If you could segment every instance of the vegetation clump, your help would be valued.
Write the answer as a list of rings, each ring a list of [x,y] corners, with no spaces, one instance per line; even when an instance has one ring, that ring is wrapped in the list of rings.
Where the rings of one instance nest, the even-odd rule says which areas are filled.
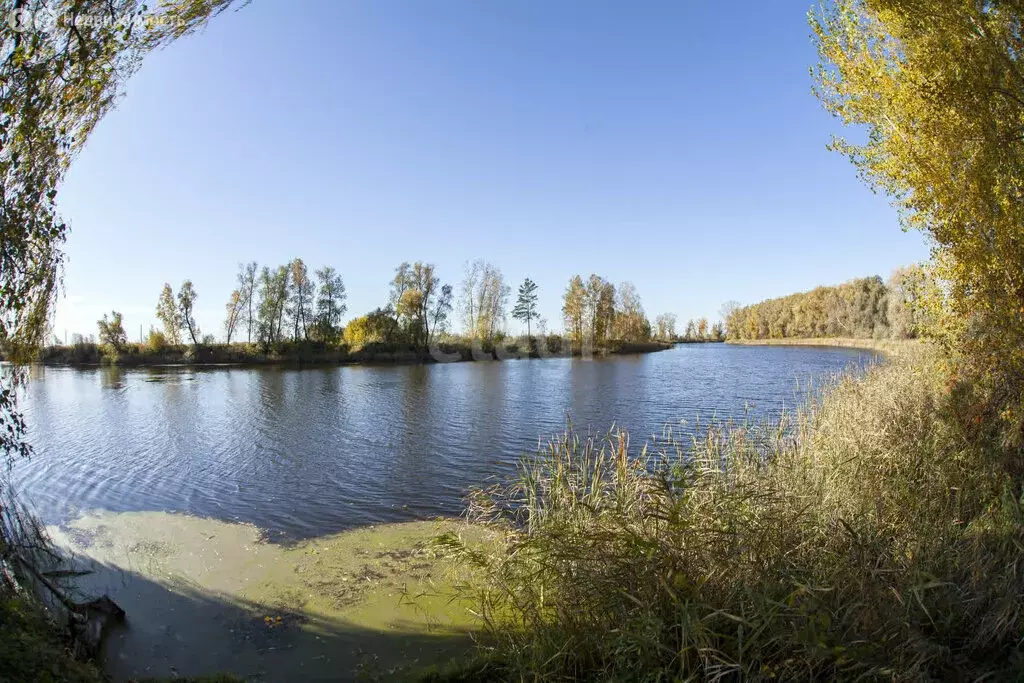
[[[0,599],[0,679],[14,681],[62,681],[80,683],[98,683],[106,679],[94,664],[77,660],[69,655],[69,645],[59,629],[49,620],[43,607],[27,595],[14,595],[6,591]]]

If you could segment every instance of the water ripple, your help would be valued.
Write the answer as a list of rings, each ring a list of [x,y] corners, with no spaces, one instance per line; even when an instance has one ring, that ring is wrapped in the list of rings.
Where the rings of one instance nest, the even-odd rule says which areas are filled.
[[[663,353],[586,361],[562,359],[399,367],[349,367],[317,370],[247,369],[72,370],[48,368],[28,386],[24,404],[36,457],[15,467],[16,482],[50,521],[60,521],[83,509],[180,511],[234,521],[246,521],[290,538],[317,535],[364,524],[457,513],[468,488],[511,471],[518,457],[563,428],[568,415],[581,431],[604,432],[614,424],[631,430],[634,446],[669,427],[679,435],[711,420],[773,417],[801,402],[810,382],[869,361],[872,355],[843,349],[688,345]]]

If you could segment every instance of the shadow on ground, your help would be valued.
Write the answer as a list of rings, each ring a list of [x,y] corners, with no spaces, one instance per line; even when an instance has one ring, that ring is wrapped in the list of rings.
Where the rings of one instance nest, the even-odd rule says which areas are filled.
[[[369,527],[283,546],[266,541],[255,527],[167,513],[98,513],[82,517],[51,533],[72,555],[74,568],[88,573],[61,581],[80,601],[108,594],[126,613],[125,622],[108,626],[100,654],[105,671],[115,680],[196,676],[227,673],[253,681],[338,680],[398,680],[414,678],[432,665],[442,665],[470,649],[474,621],[467,604],[458,602],[454,585],[458,578],[453,566],[430,549],[430,541],[439,533],[455,529],[472,533],[450,520]]]
[[[447,628],[427,633],[417,624],[391,623],[385,631],[313,616],[299,611],[283,611],[232,596],[212,593],[180,582],[162,582],[111,567],[98,567],[97,573],[78,581],[83,594],[108,594],[127,612],[125,622],[108,626],[100,656],[104,669],[116,680],[158,677],[168,678],[225,673],[256,681],[336,680],[400,680],[412,677],[430,665],[443,663],[466,652],[471,645],[469,632]]]

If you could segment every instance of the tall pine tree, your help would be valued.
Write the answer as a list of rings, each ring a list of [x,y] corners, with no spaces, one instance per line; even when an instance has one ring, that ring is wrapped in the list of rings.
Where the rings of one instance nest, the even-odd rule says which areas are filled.
[[[526,322],[528,334],[528,339],[531,338],[531,321],[537,317],[537,301],[538,297],[536,293],[537,286],[530,278],[526,278],[518,290],[517,302],[512,312],[513,318]]]

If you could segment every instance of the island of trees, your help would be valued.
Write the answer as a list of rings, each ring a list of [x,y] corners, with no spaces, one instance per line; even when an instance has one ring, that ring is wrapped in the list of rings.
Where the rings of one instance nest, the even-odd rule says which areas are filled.
[[[98,321],[98,338],[74,337],[69,347],[56,343],[39,352],[42,362],[79,364],[254,363],[298,362],[302,363],[415,362],[649,352],[664,349],[673,343],[830,338],[873,339],[915,339],[935,318],[928,311],[942,294],[932,266],[917,264],[895,270],[886,282],[877,275],[746,305],[730,302],[722,307],[723,322],[692,318],[678,331],[676,314],[664,313],[649,321],[633,283],[614,284],[595,274],[571,277],[561,296],[564,334],[548,332],[548,321],[538,315],[539,287],[529,278],[523,279],[515,298],[500,269],[481,259],[467,264],[459,289],[440,281],[433,263],[403,263],[396,267],[384,305],[342,323],[348,310],[346,287],[340,274],[329,265],[310,272],[302,258],[273,268],[252,262],[239,265],[237,285],[227,300],[221,338],[201,331],[193,315],[198,293],[192,280],[185,280],[176,292],[168,282],[159,293],[155,315],[161,326],[150,330],[145,341],[130,344],[120,311],[113,311]],[[526,327],[526,335],[508,334],[509,316]]]
[[[703,318],[689,321],[682,334],[677,334],[675,314],[663,313],[650,322],[634,284],[625,281],[617,286],[597,274],[573,276],[561,296],[564,333],[549,333],[547,320],[538,314],[539,286],[528,277],[522,281],[514,298],[500,268],[480,259],[467,263],[459,289],[441,281],[432,263],[406,262],[396,266],[384,305],[344,322],[348,310],[346,289],[342,276],[330,265],[311,271],[300,257],[272,268],[252,262],[240,264],[235,287],[226,302],[221,341],[200,329],[194,313],[199,294],[192,280],[185,280],[176,290],[167,282],[158,295],[155,309],[159,327],[150,329],[145,341],[129,343],[122,313],[115,310],[97,321],[98,338],[74,337],[69,347],[56,343],[40,351],[39,359],[46,363],[94,364],[241,363],[299,362],[304,363],[413,362],[634,353],[664,350],[674,343],[724,341],[724,324]],[[507,328],[510,317],[526,328],[526,335],[510,335]]]

